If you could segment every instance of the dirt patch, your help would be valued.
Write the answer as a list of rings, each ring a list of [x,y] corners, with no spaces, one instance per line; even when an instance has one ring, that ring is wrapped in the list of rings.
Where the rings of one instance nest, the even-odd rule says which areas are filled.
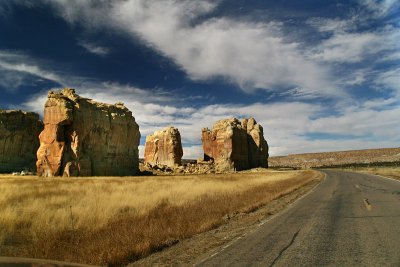
[[[319,172],[314,172],[315,179],[303,186],[273,201],[250,213],[241,213],[228,215],[224,217],[226,223],[219,227],[213,230],[199,234],[191,238],[183,240],[178,243],[159,252],[153,254],[145,258],[130,264],[129,266],[182,266],[199,264],[205,259],[209,257],[213,254],[221,250],[221,248],[235,241],[240,237],[248,234],[256,229],[259,225],[267,220],[287,207],[292,203],[315,187],[319,182],[323,180],[324,175]]]

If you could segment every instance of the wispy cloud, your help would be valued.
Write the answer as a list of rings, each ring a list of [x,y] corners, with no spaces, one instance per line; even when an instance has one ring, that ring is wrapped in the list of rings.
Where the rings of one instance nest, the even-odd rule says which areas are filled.
[[[287,38],[284,23],[260,21],[237,20],[227,17],[214,17],[212,12],[217,9],[219,2],[206,1],[138,0],[114,1],[44,0],[40,4],[50,4],[66,22],[73,24],[78,23],[94,31],[112,28],[127,35],[135,41],[140,41],[171,60],[193,80],[211,80],[215,78],[222,78],[249,93],[258,89],[276,91],[287,94],[278,103],[265,103],[261,98],[259,103],[247,104],[207,104],[200,106],[193,106],[180,99],[185,99],[159,88],[139,88],[133,85],[101,80],[58,71],[58,69],[26,55],[0,51],[0,75],[7,76],[0,83],[22,84],[27,75],[52,81],[62,86],[75,87],[80,95],[107,103],[123,102],[133,113],[144,136],[164,126],[173,125],[179,128],[183,139],[185,157],[196,158],[201,155],[201,128],[212,126],[216,120],[231,117],[255,117],[264,128],[264,134],[270,145],[272,155],[298,152],[349,149],[389,146],[398,146],[400,133],[399,104],[393,95],[380,96],[366,101],[349,97],[339,104],[330,106],[323,103],[309,101],[306,97],[343,95],[340,86],[359,86],[368,83],[374,85],[374,89],[399,92],[399,69],[392,55],[396,55],[400,38],[399,29],[392,25],[381,25],[373,29],[365,30],[365,18],[353,14],[346,18],[323,19],[319,18],[310,19],[309,24],[316,28],[322,37],[310,46],[302,42]],[[393,1],[378,2],[368,0],[363,7],[374,14],[373,19],[378,19],[390,14]],[[22,106],[30,110],[42,112],[46,91],[33,94]],[[110,51],[98,45],[85,43],[84,48],[97,55],[105,55]],[[349,72],[339,76],[335,71],[345,65],[354,65]],[[380,65],[385,58],[391,58],[389,67]],[[297,100],[284,100],[289,96],[298,96]],[[332,135],[329,140],[317,136]],[[335,136],[341,136],[340,143],[336,142]]]
[[[342,62],[354,63],[359,62],[365,60],[368,55],[374,54],[384,49],[382,39],[383,35],[378,35],[374,33],[343,33],[341,34],[335,34],[330,38],[324,41],[317,47],[313,57],[319,60],[325,61]]]
[[[10,51],[4,50],[0,50],[0,75],[2,76],[0,84],[5,90],[11,91],[15,91],[21,86],[25,84],[32,83],[32,79],[41,79],[51,81],[59,84],[63,83],[62,77],[54,71],[48,71],[41,67],[43,64],[27,55]]]
[[[45,71],[39,68],[38,66],[25,64],[23,63],[15,64],[3,62],[0,62],[0,68],[11,71],[15,71],[24,73],[36,76],[52,81],[56,82],[60,82],[61,81],[60,77],[56,74],[51,72]]]
[[[309,59],[304,55],[298,43],[287,40],[279,23],[269,22],[236,21],[225,17],[213,18],[205,20],[200,18],[211,13],[218,5],[219,1],[214,2],[205,0],[193,1],[176,1],[134,0],[94,3],[89,1],[73,1],[55,0],[50,2],[68,23],[80,23],[90,29],[99,29],[111,27],[129,35],[135,40],[140,39],[145,43],[172,60],[194,80],[207,80],[221,77],[248,92],[256,89],[271,90],[285,90],[289,88],[297,88],[305,94],[322,95],[342,95],[341,90],[336,86],[329,67]]]
[[[372,14],[373,18],[379,18],[384,17],[399,10],[400,6],[399,2],[396,0],[359,0],[359,4],[367,8]]]
[[[87,42],[78,42],[78,44],[84,48],[89,52],[96,55],[101,56],[105,56],[109,54],[110,53],[110,49],[102,46],[97,45]]]
[[[400,140],[400,119],[398,115],[400,110],[394,99],[383,99],[361,103],[351,101],[344,106],[336,108],[341,111],[336,116],[327,111],[333,108],[318,104],[299,102],[280,102],[271,104],[257,103],[245,105],[235,104],[217,104],[195,107],[180,104],[161,94],[158,102],[151,101],[153,94],[145,92],[141,89],[124,85],[109,83],[93,83],[92,86],[85,86],[77,90],[80,95],[102,102],[111,103],[122,101],[133,113],[139,125],[143,137],[163,127],[172,125],[180,130],[184,146],[185,158],[196,158],[201,156],[201,128],[206,127],[211,127],[214,122],[220,119],[234,117],[255,117],[264,128],[264,135],[270,145],[272,155],[300,152],[345,149],[355,149],[384,146],[396,146]],[[22,106],[26,109],[41,113],[46,99],[46,91],[34,95]],[[324,138],[318,139],[319,134],[328,134],[333,136],[328,141]],[[338,143],[334,136],[345,136]],[[311,133],[315,136],[312,142],[308,137]]]
[[[393,69],[392,69],[379,73],[374,81],[374,83],[384,88],[389,88],[395,90],[397,93],[397,97],[399,97],[400,95],[400,67],[397,68]]]

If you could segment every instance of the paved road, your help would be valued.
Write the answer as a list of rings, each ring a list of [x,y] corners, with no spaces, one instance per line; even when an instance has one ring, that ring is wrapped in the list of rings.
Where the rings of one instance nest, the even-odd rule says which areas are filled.
[[[400,266],[400,182],[363,174],[338,171],[324,171],[327,175],[326,179],[311,193],[299,201],[295,205],[261,226],[254,232],[242,238],[212,257],[201,263],[200,266]]]

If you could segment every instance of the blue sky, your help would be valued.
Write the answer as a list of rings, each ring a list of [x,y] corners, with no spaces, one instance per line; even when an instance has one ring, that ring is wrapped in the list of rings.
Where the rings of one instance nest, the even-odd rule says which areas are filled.
[[[0,108],[29,110],[41,113],[49,89],[72,87],[81,95],[102,102],[113,103],[121,101],[132,111],[139,125],[142,136],[142,146],[146,135],[171,124],[180,130],[184,147],[184,158],[196,158],[202,155],[200,135],[202,127],[210,127],[218,119],[232,117],[254,117],[264,128],[264,135],[270,146],[270,155],[282,155],[293,153],[388,147],[399,147],[400,135],[400,4],[394,0],[379,1],[369,0],[350,1],[248,0],[233,1],[181,0],[137,0],[103,1],[67,0],[10,0],[0,2]]]

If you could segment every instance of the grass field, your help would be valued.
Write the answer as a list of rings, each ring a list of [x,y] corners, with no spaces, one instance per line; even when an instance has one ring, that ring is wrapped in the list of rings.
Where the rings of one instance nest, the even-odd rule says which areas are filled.
[[[353,171],[366,173],[371,174],[379,175],[391,178],[400,180],[400,167],[364,167],[360,168],[352,168],[349,170]]]
[[[268,171],[260,173],[244,173],[213,175],[204,175],[141,177],[66,178],[46,179],[34,177],[22,177],[0,176],[0,256],[33,257],[102,265],[122,265],[136,260],[172,244],[201,232],[209,230],[223,224],[225,215],[241,212],[249,212],[316,179],[320,179],[320,175],[311,171],[295,171],[281,172]]]

